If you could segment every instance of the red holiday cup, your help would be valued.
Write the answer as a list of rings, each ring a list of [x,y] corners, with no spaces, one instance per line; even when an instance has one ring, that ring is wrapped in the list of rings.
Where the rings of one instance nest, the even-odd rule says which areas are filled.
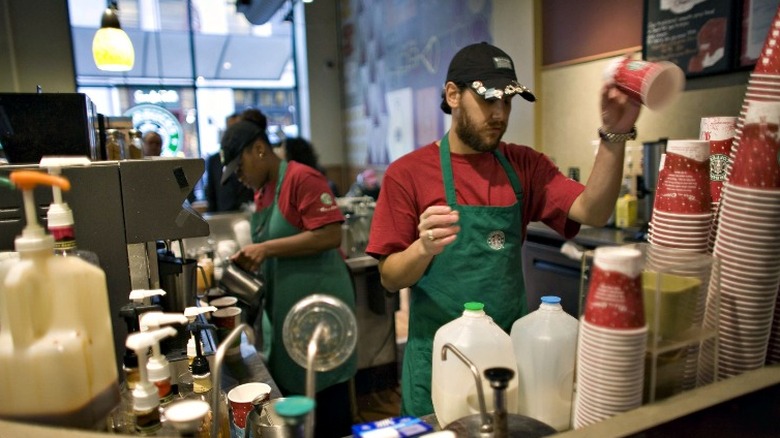
[[[705,155],[709,155],[709,142],[701,140],[670,140],[667,144],[667,153],[662,156],[654,201],[654,209],[663,212],[682,214],[704,214],[711,212],[709,158],[700,159]]]
[[[243,430],[246,425],[246,419],[250,411],[254,408],[254,404],[270,400],[271,388],[269,385],[261,382],[251,382],[238,385],[229,391],[227,396],[230,408],[231,415],[233,422],[238,428]]]
[[[645,326],[645,322],[641,276],[643,265],[643,257],[640,250],[629,247],[600,247],[595,250],[591,279],[585,305],[584,318],[587,322],[602,327],[617,329],[637,329]]]
[[[709,142],[710,155],[710,195],[714,204],[720,201],[723,183],[726,178],[729,161],[729,157],[736,130],[738,117],[705,117],[701,119],[700,130],[700,139],[705,140]]]
[[[780,188],[780,147],[778,135],[778,128],[780,124],[780,102],[755,102],[749,103],[740,141],[740,146],[735,155],[729,176],[729,182],[736,186],[752,187],[763,189],[775,189]]]
[[[632,59],[627,57],[623,57],[612,61],[607,67],[604,73],[604,79],[608,82],[614,82],[618,88],[634,100],[645,105],[652,110],[660,110],[674,102],[683,90],[685,83],[685,75],[681,68],[675,64],[667,61],[653,62]]]

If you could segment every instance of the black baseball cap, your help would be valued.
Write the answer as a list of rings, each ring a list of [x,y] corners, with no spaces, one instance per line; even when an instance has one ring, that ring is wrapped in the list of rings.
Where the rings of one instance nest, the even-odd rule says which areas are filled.
[[[453,82],[457,84],[464,84],[471,88],[478,94],[487,100],[496,99],[502,99],[504,96],[518,94],[531,103],[537,99],[524,85],[518,83],[513,61],[509,55],[499,48],[485,42],[481,42],[467,46],[458,51],[450,62],[447,74],[446,82]],[[444,100],[441,107],[446,113],[450,113],[449,105]]]
[[[221,144],[220,156],[223,166],[223,173],[221,179],[221,184],[225,184],[227,180],[236,170],[240,162],[240,157],[245,148],[250,147],[257,139],[265,139],[265,132],[257,123],[246,120],[240,120],[228,128],[222,137]]]

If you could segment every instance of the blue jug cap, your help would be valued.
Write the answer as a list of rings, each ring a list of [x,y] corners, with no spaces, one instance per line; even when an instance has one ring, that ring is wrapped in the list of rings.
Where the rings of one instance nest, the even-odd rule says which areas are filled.
[[[541,299],[542,303],[549,304],[558,304],[561,302],[561,298],[558,296],[542,296]]]

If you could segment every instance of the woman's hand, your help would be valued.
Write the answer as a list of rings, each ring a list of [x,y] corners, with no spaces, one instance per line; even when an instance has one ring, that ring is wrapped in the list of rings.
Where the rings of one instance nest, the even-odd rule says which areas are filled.
[[[231,257],[231,262],[232,261],[242,268],[250,272],[256,272],[267,256],[267,252],[263,242],[246,246],[237,253]]]

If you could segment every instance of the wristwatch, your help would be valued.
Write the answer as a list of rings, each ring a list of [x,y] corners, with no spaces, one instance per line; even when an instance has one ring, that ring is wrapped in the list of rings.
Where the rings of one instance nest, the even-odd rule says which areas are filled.
[[[637,131],[636,126],[633,126],[631,130],[627,133],[612,133],[605,130],[603,126],[598,129],[598,134],[601,139],[602,140],[609,143],[623,143],[629,140],[635,140],[637,137]]]

